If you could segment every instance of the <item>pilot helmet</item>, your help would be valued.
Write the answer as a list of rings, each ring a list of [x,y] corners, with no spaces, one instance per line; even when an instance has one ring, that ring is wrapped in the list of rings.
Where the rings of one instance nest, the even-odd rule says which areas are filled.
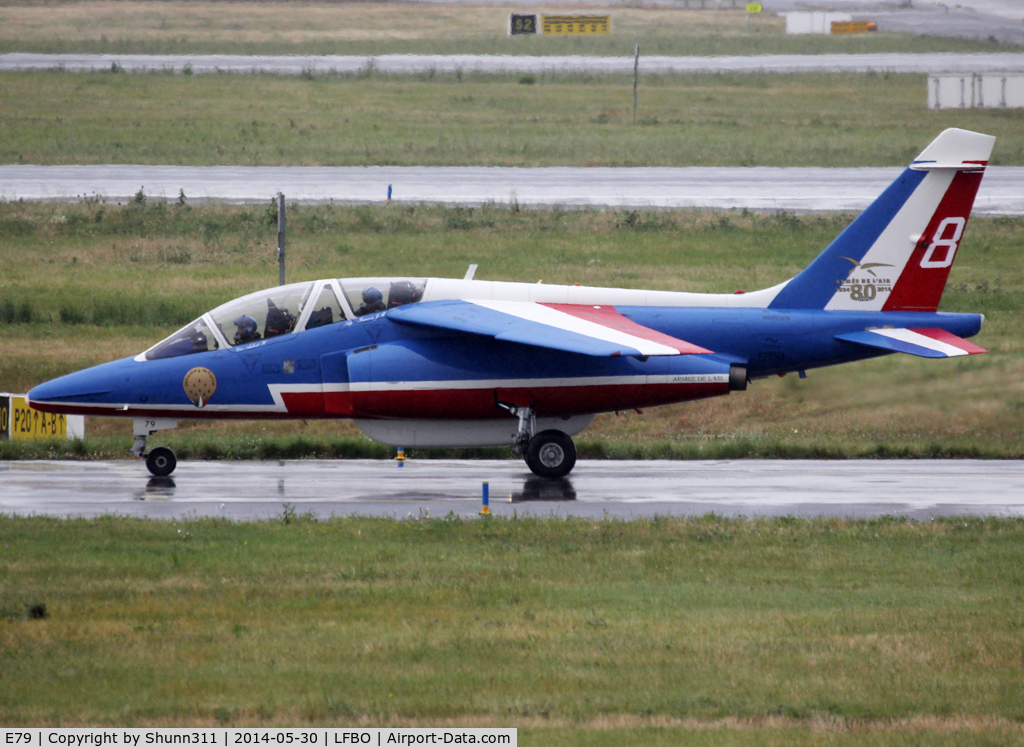
[[[367,304],[373,304],[382,302],[382,293],[377,287],[370,286],[365,289],[362,294],[363,302]]]
[[[257,326],[257,322],[252,316],[246,315],[242,315],[234,320],[234,323],[238,329],[238,332],[243,335],[250,335],[256,332]]]

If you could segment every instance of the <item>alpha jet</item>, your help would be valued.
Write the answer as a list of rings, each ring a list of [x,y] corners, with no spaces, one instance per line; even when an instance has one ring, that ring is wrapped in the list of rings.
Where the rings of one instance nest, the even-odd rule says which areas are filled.
[[[77,372],[37,386],[28,395],[32,407],[49,412],[133,418],[136,455],[145,456],[152,474],[170,474],[177,460],[166,446],[145,451],[147,437],[183,419],[351,418],[370,439],[399,447],[510,445],[537,475],[556,478],[570,472],[577,457],[572,437],[585,429],[597,414],[719,396],[745,389],[751,380],[901,352],[933,359],[986,352],[965,339],[980,331],[983,315],[937,312],[995,138],[959,129],[944,130],[802,273],[772,288],[740,294],[710,294],[500,282],[437,278],[333,278],[278,287],[248,295],[215,308],[139,355]]]

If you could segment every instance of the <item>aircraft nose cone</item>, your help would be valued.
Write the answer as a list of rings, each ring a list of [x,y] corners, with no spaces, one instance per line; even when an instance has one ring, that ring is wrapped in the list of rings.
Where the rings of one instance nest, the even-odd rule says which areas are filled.
[[[76,374],[71,374],[42,384],[31,389],[26,397],[31,404],[57,402],[82,402],[109,394],[113,390],[108,386],[102,386],[100,382],[92,381]]]
[[[32,391],[41,398],[48,399],[70,398],[109,393],[113,390],[108,376],[103,376],[94,368],[63,376],[35,387]]]
[[[66,375],[39,385],[30,390],[27,397],[31,404],[62,403],[75,403],[94,402],[103,398],[112,393],[119,378],[118,369],[122,361],[116,361]]]
[[[44,383],[32,388],[27,394],[27,398],[30,403],[35,403],[58,399],[60,398],[61,384],[61,378]]]

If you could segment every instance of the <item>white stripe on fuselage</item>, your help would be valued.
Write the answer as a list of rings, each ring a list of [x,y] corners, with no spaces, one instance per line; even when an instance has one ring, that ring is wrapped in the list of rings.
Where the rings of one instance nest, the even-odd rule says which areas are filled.
[[[596,386],[624,386],[678,384],[727,383],[729,378],[728,374],[654,375],[562,378],[465,380],[371,382],[357,382],[348,385],[350,392],[413,391],[504,389],[542,388],[570,388]]]
[[[616,288],[517,283],[513,282],[451,279],[446,278],[428,278],[423,301],[456,300],[473,301],[505,301],[559,304],[684,308],[701,307],[726,308],[767,308],[789,280],[770,288],[739,294],[713,294]]]

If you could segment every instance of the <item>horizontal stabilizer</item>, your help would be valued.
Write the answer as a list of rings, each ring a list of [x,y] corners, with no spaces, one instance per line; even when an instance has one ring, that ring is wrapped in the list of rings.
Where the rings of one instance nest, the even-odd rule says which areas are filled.
[[[975,170],[983,171],[989,160],[996,137],[958,129],[952,128],[944,131],[911,163],[910,168],[914,170],[932,170],[949,169],[970,171]]]
[[[850,333],[835,335],[835,339],[842,340],[893,352],[900,352],[927,358],[942,358],[984,353],[988,351],[964,339],[938,328],[925,329],[881,328]]]
[[[668,356],[686,354],[703,354],[711,351],[640,325],[623,316],[610,306],[474,300],[470,301],[442,301],[413,304],[390,310],[387,317],[392,321],[487,336],[499,340],[594,356]]]

